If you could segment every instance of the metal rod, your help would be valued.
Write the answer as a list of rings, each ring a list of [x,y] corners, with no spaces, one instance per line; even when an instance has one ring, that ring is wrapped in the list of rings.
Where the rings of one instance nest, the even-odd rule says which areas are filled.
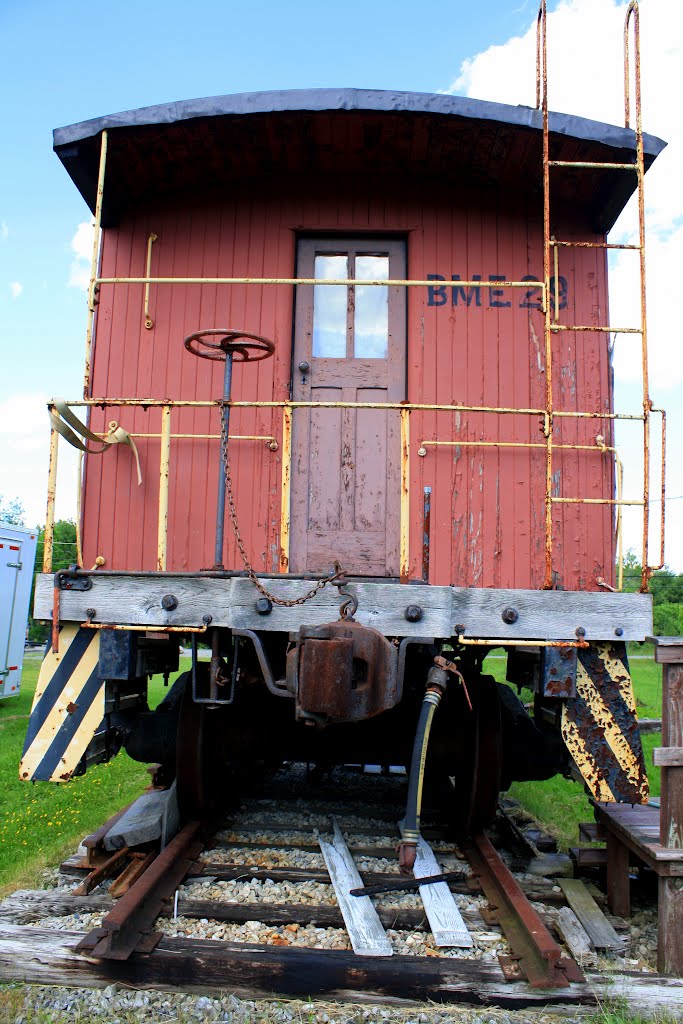
[[[649,394],[648,341],[647,330],[644,183],[645,168],[642,123],[640,59],[640,32],[638,3],[632,0],[626,11],[624,32],[628,34],[629,22],[633,14],[635,111],[636,151],[639,241],[642,383],[644,421],[643,430],[643,530],[641,591],[646,592],[649,588],[650,569],[649,564],[649,499],[650,477],[650,412],[652,404]],[[625,108],[630,104],[625,98]]]
[[[615,169],[635,171],[637,170],[636,164],[632,163],[602,162],[580,161],[569,161],[553,160],[548,162],[548,167],[566,167],[586,169]]]
[[[588,325],[567,325],[553,324],[551,330],[556,331],[587,332],[618,334],[642,334],[642,328],[614,327],[610,326]]]
[[[161,432],[159,484],[158,531],[157,554],[157,570],[166,571],[167,561],[168,515],[170,458],[171,420],[171,406],[163,405],[161,413]]]
[[[556,247],[587,248],[591,248],[613,250],[638,250],[639,246],[635,244],[601,242],[591,241],[580,241],[551,239],[551,246]]]
[[[108,140],[108,132],[103,130],[101,140],[94,227],[89,288],[88,317],[86,333],[86,341],[83,398],[91,398],[91,364],[96,302],[95,295],[99,255],[101,222]]]
[[[218,487],[215,538],[214,568],[223,568],[223,555],[225,520],[226,488],[226,478],[223,448],[221,444],[219,463]],[[223,393],[223,399],[221,411],[224,434],[228,436],[230,415],[230,405],[233,357],[232,352],[228,350],[225,354],[225,359]]]
[[[289,568],[290,544],[290,512],[291,490],[291,463],[292,441],[292,409],[284,406],[283,410],[282,433],[282,462],[281,485],[280,536],[280,551],[279,566],[281,572],[287,572]]]
[[[171,439],[215,440],[220,438],[221,434],[211,433],[171,433]],[[264,441],[276,446],[271,450],[277,450],[279,446],[276,438],[271,435],[230,435],[228,440],[255,440]],[[135,432],[135,440],[142,438],[157,439],[162,437],[161,432]],[[106,432],[94,432],[104,439],[107,435]]]
[[[425,440],[420,443],[420,447],[435,446],[462,447],[485,447],[546,449],[546,444],[539,442],[524,442],[484,441],[472,441],[454,440],[450,441],[440,440]],[[602,453],[611,452],[616,453],[617,449],[609,446],[558,444],[554,444],[552,449],[557,450],[588,451]],[[426,452],[418,450],[418,455],[425,456]]]
[[[79,627],[96,630],[103,630],[151,632],[158,632],[197,633],[199,634],[207,632],[208,627],[206,624],[198,627],[188,626],[176,626],[160,624],[135,625],[123,624],[97,623],[89,621],[81,622]]]
[[[409,539],[410,517],[410,433],[409,410],[402,406],[400,416],[401,448],[401,484],[400,507],[400,543],[399,572],[401,581],[406,582],[409,577]]]
[[[50,434],[49,461],[47,493],[47,500],[43,557],[43,572],[49,574],[52,570],[54,539],[55,507],[58,458],[58,450],[59,434],[52,426]]]
[[[270,285],[307,286],[323,287],[328,286],[426,287],[439,287],[455,288],[472,287],[481,289],[491,287],[502,288],[507,287],[529,289],[530,282],[512,280],[496,281],[472,280],[408,279],[378,279],[370,280],[351,278],[328,279],[279,277],[258,278],[254,277],[162,277],[142,276],[122,277],[103,277],[95,279],[94,285],[138,284],[147,285],[174,284]],[[534,282],[534,287],[544,293],[543,282]]]
[[[431,498],[431,487],[425,486],[423,492],[422,541],[422,580],[429,583],[430,555]]]
[[[644,503],[642,499],[634,500],[605,499],[599,498],[560,497],[552,497],[552,503],[570,503],[593,504],[598,504],[620,506],[642,506]]]
[[[659,408],[653,408],[649,411],[659,414],[661,417],[661,478],[660,495],[661,507],[660,530],[660,564],[652,567],[655,571],[663,568],[665,563],[664,551],[665,547],[666,505],[666,411]]]
[[[549,119],[547,88],[547,15],[546,0],[541,0],[538,17],[537,42],[540,46],[540,52],[537,56],[537,62],[540,55],[540,77],[537,69],[537,93],[542,111],[542,167],[543,189],[543,279],[544,289],[542,303],[544,319],[545,365],[545,390],[544,433],[546,440],[545,520],[545,568],[544,589],[551,589],[553,584],[552,555],[552,500],[553,455],[552,448],[553,416],[553,376],[551,314],[549,298],[550,284],[550,249],[551,235],[550,226]]]
[[[78,453],[77,470],[76,516],[76,557],[77,565],[83,567],[84,563],[83,559],[82,544],[82,505],[84,453],[82,451]]]
[[[637,18],[637,4],[632,1],[629,4],[625,15],[623,35],[624,51],[624,89],[625,127],[630,129],[630,68],[629,35],[629,24],[631,15],[635,10]]]
[[[616,467],[617,497],[619,503],[617,507],[616,532],[617,536],[617,588],[620,592],[623,588],[623,521],[622,506],[621,502],[623,497],[623,464],[618,454],[615,455]]]
[[[148,282],[145,286],[144,301],[144,325],[145,329],[150,330],[154,327],[154,321],[151,316],[149,307],[150,285]],[[152,232],[148,235],[147,244],[146,268],[145,272],[147,277],[151,275],[152,248],[153,244],[158,238],[156,233]]]
[[[534,646],[567,648],[568,647],[585,648],[590,646],[587,641],[557,641],[535,640],[523,640],[511,638],[481,639],[483,638],[465,638],[464,635],[458,635],[457,640],[458,644],[469,646]]]
[[[278,400],[274,401],[230,401],[231,408],[341,408],[392,409],[413,411],[462,412],[479,412],[516,415],[541,416],[545,414],[545,408],[526,408],[436,404],[432,403],[398,403],[326,402]],[[79,407],[96,406],[100,408],[136,407],[153,408],[168,405],[179,408],[205,408],[223,405],[222,399],[206,400],[175,400],[147,398],[103,398],[68,401],[70,406]],[[599,411],[554,410],[554,418],[589,418],[605,420],[643,421],[643,414],[630,414]],[[54,409],[54,405],[48,402],[48,408]]]

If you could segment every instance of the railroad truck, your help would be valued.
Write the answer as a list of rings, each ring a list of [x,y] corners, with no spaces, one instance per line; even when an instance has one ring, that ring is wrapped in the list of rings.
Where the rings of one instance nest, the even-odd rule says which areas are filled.
[[[95,218],[83,397],[50,402],[52,435],[45,564],[37,585],[35,614],[53,625],[20,767],[22,779],[64,781],[123,750],[158,766],[157,781],[177,785],[181,816],[199,812],[258,766],[296,760],[328,768],[339,763],[405,765],[411,781],[405,841],[410,848],[422,782],[451,797],[452,825],[467,832],[491,820],[499,792],[513,782],[578,770],[595,798],[639,803],[648,791],[625,644],[651,635],[650,446],[662,416],[649,398],[644,307],[643,177],[665,143],[641,131],[639,106],[623,127],[549,111],[541,57],[535,108],[447,95],[343,88],[248,93],[176,102],[105,116],[54,131],[54,150]],[[642,322],[632,325],[609,323],[607,234],[632,194],[639,197]],[[78,565],[52,574],[50,544],[59,438],[80,447]],[[610,339],[623,330],[643,340],[643,402],[634,411],[615,411]],[[638,593],[620,592],[621,510],[639,504],[643,515],[642,586]],[[614,429],[622,419],[640,427],[645,469],[639,496],[625,497]],[[147,704],[148,677],[177,670],[180,640],[191,645],[193,661],[154,711]],[[497,680],[486,667],[492,650],[505,658]]]

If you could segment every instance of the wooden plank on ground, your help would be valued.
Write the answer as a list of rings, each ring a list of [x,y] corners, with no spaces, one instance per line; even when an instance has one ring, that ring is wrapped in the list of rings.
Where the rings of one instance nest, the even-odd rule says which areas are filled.
[[[623,947],[622,941],[584,884],[580,879],[567,879],[561,878],[558,882],[569,904],[589,936],[596,949],[604,949],[621,951]]]
[[[556,923],[559,932],[573,957],[582,968],[595,965],[597,961],[595,950],[589,936],[571,907],[561,907],[557,914]]]
[[[446,881],[432,884],[419,886],[419,891],[429,922],[435,944],[439,947],[472,948],[473,942]],[[420,835],[418,843],[413,874],[417,878],[441,874],[442,870],[429,846]]]
[[[272,998],[273,994],[307,997],[323,994],[328,999],[357,1002],[361,992],[363,1001],[391,1003],[419,1000],[511,1009],[552,1007],[552,1012],[576,1021],[576,1004],[595,1005],[596,1000],[619,999],[634,1013],[650,1014],[664,1010],[675,1019],[683,1013],[683,981],[661,975],[610,971],[607,976],[591,971],[585,984],[572,984],[570,988],[550,991],[531,988],[526,982],[506,983],[498,963],[454,958],[395,956],[391,959],[360,957],[343,951],[242,945],[214,940],[195,940],[163,937],[152,954],[134,954],[127,962],[96,961],[75,952],[75,947],[86,933],[0,923],[0,981],[91,988],[117,983],[136,989],[214,994],[219,990],[231,991],[240,998]]]
[[[322,852],[354,952],[367,956],[393,956],[393,950],[381,922],[369,897],[350,897],[350,890],[364,884],[346,844],[336,820],[333,818],[334,839],[332,845],[320,837],[319,841]]]

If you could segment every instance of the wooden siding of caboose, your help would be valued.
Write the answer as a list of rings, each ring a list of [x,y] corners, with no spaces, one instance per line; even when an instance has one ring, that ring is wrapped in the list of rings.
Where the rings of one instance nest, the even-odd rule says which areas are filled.
[[[545,354],[539,292],[508,289],[497,295],[490,275],[517,281],[527,275],[543,276],[539,199],[460,186],[440,180],[375,178],[289,179],[235,183],[221,194],[183,196],[149,205],[104,234],[101,275],[139,276],[145,268],[147,235],[156,232],[152,263],[153,276],[294,277],[297,237],[332,234],[401,237],[407,241],[408,277],[483,278],[482,290],[466,304],[464,294],[411,288],[407,292],[408,375],[406,396],[410,402],[541,408],[545,402]],[[425,458],[416,454],[421,440],[544,442],[539,416],[415,411],[411,414],[410,577],[421,579],[423,564],[423,488],[431,486],[430,583],[493,587],[543,586],[545,455],[542,449],[428,446]],[[93,374],[93,397],[147,397],[159,399],[208,400],[221,396],[223,365],[196,358],[183,349],[183,337],[196,330],[219,326],[242,329],[274,339],[275,358],[234,368],[233,399],[282,402],[290,394],[293,294],[291,286],[158,285],[150,288],[151,331],[144,328],[142,285],[102,285],[98,309]],[[138,439],[144,484],[137,486],[128,449],[87,457],[83,512],[84,562],[104,554],[108,569],[147,570],[156,568],[159,439],[139,436],[160,431],[159,409],[93,409],[91,423],[98,430],[115,418]],[[218,440],[172,440],[167,569],[181,571],[210,567],[213,562]],[[264,441],[238,440],[230,444],[240,526],[254,569],[277,573],[280,563],[282,447],[273,453]],[[568,589],[594,588],[597,574],[611,578],[613,561],[612,508],[598,505],[555,505],[553,517],[554,563],[558,583]],[[569,410],[610,410],[610,382],[607,334],[561,332],[553,336],[554,407]],[[567,280],[568,307],[560,312],[565,323],[606,323],[606,274],[604,250],[562,250],[559,274]],[[595,452],[555,452],[554,493],[568,497],[612,497],[611,456]],[[233,408],[230,434],[282,436],[282,410]],[[593,445],[599,431],[611,443],[609,421],[556,420],[555,441]],[[173,433],[218,433],[216,409],[178,408],[173,411]],[[559,238],[596,239],[570,218],[552,226]],[[242,569],[229,522],[226,528],[226,567]]]

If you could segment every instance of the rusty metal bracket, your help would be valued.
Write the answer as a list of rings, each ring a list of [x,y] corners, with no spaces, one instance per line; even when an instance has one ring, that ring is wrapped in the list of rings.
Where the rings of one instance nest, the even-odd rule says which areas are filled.
[[[83,575],[78,566],[70,566],[68,569],[59,571],[55,574],[55,586],[58,586],[60,590],[86,592],[92,589],[93,583],[89,575]]]

